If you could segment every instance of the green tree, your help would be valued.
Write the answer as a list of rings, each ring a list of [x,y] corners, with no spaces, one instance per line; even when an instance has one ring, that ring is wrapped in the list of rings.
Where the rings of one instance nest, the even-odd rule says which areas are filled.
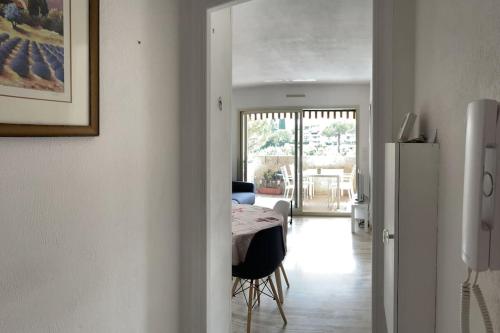
[[[37,17],[41,16],[45,17],[47,16],[49,12],[48,5],[46,0],[29,0],[28,5],[28,11],[31,17]]]
[[[292,140],[291,134],[286,130],[276,130],[278,131],[274,131],[271,135],[270,134],[261,149],[265,149],[269,147],[282,147],[291,142]]]
[[[329,138],[336,136],[337,138],[337,145],[338,151],[340,154],[341,136],[345,134],[353,131],[354,127],[352,124],[342,123],[336,122],[331,124],[324,128],[324,129],[321,134]]]
[[[266,141],[268,137],[272,131],[272,125],[269,121],[265,120],[251,120],[253,121],[248,121],[247,126],[247,131],[248,135],[247,139],[248,149],[250,153],[254,153],[258,152],[260,148]]]

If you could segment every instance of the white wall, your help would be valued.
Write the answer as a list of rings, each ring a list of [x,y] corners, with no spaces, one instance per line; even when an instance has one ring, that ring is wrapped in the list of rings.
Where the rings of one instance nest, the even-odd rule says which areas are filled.
[[[207,206],[208,223],[207,234],[207,251],[206,255],[208,264],[207,271],[207,296],[211,304],[218,304],[208,308],[207,323],[207,332],[229,332],[231,328],[231,303],[227,301],[231,299],[231,260],[232,252],[231,239],[231,179],[227,176],[231,173],[230,152],[231,143],[228,139],[231,135],[231,122],[232,68],[231,39],[232,29],[231,8],[223,8],[209,14],[208,60],[210,65],[208,69],[209,90],[208,94],[207,141],[208,160],[206,172],[207,176],[207,191],[209,195]],[[219,98],[222,102],[222,108],[219,107]]]
[[[458,286],[465,276],[465,267],[460,258],[464,152],[466,103],[479,98],[491,98],[500,100],[500,64],[498,56],[500,52],[500,41],[499,37],[500,25],[500,2],[493,0],[476,1],[464,0],[422,0],[417,2],[416,11],[416,58],[415,109],[420,115],[421,130],[429,134],[437,127],[441,151],[439,208],[438,275],[438,301],[437,323],[438,333],[459,332],[459,308],[460,302]],[[500,331],[500,272],[486,274],[480,280],[494,323],[495,331]],[[483,332],[478,314],[475,309],[472,332]],[[472,302],[472,308],[477,309],[476,303]]]
[[[110,0],[101,2],[101,136],[96,138],[0,139],[0,332],[179,332],[178,308],[179,290],[179,195],[178,66],[178,9],[176,0]]]
[[[393,140],[396,140],[403,120],[406,113],[413,111],[414,101],[414,87],[415,43],[415,0],[394,0],[393,10],[392,63],[392,80],[393,84],[391,93],[392,97],[392,106],[394,113],[392,114]]]
[[[239,162],[238,158],[240,146],[240,110],[245,109],[279,107],[324,107],[347,106],[359,106],[360,112],[358,119],[359,123],[359,166],[364,175],[368,175],[369,160],[368,159],[368,133],[370,94],[370,84],[317,84],[295,85],[276,85],[233,88],[232,139],[232,149],[233,179],[237,178]],[[286,94],[305,94],[306,98],[287,98]],[[369,187],[365,184],[366,193]],[[369,177],[365,177],[367,183]]]

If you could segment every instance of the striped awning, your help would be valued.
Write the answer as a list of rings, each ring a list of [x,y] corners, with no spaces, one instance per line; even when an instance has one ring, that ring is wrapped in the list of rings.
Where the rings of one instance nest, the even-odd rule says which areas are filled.
[[[318,110],[312,109],[307,110],[303,110],[303,117],[308,119],[327,118],[331,118],[335,119],[339,118],[348,119],[356,119],[356,109],[336,109],[332,110],[316,109]]]
[[[267,111],[245,112],[248,119],[251,120],[276,119],[294,119],[300,116],[306,119],[318,119],[324,118],[331,119],[356,119],[356,109],[307,109],[300,111]]]

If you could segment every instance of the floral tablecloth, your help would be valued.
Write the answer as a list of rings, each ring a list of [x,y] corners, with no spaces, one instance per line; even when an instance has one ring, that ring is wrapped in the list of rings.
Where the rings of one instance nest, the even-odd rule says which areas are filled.
[[[255,234],[260,231],[265,229],[283,225],[284,217],[279,213],[271,209],[259,206],[249,205],[233,204],[232,209],[232,265],[238,265],[244,262],[245,258],[251,242]]]

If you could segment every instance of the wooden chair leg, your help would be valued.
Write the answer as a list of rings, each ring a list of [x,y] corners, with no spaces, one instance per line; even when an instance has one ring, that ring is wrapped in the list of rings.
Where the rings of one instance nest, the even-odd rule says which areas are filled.
[[[275,270],[275,277],[278,291],[279,299],[278,297],[279,302],[283,304],[284,300],[282,288],[281,279],[281,273],[279,267]]]
[[[285,315],[281,304],[278,299],[278,296],[276,292],[276,289],[272,280],[271,277],[268,277],[268,280],[272,290],[274,297],[280,313],[284,322],[284,325],[287,325],[287,320]],[[247,333],[249,333],[248,331]]]
[[[236,296],[235,295],[235,292],[237,288],[238,283],[240,282],[240,278],[235,278],[232,289],[232,297]]]
[[[254,298],[258,299],[257,300],[258,305],[260,306],[260,283],[258,278],[255,282],[254,293]]]
[[[282,263],[281,263],[279,268],[280,268],[286,283],[288,289],[289,287],[290,289],[290,286],[288,278]]]
[[[254,282],[252,279],[250,282],[249,294],[248,305],[247,324],[247,333],[250,333],[251,331],[251,320],[252,316],[253,300],[254,289],[253,284],[254,286]]]

